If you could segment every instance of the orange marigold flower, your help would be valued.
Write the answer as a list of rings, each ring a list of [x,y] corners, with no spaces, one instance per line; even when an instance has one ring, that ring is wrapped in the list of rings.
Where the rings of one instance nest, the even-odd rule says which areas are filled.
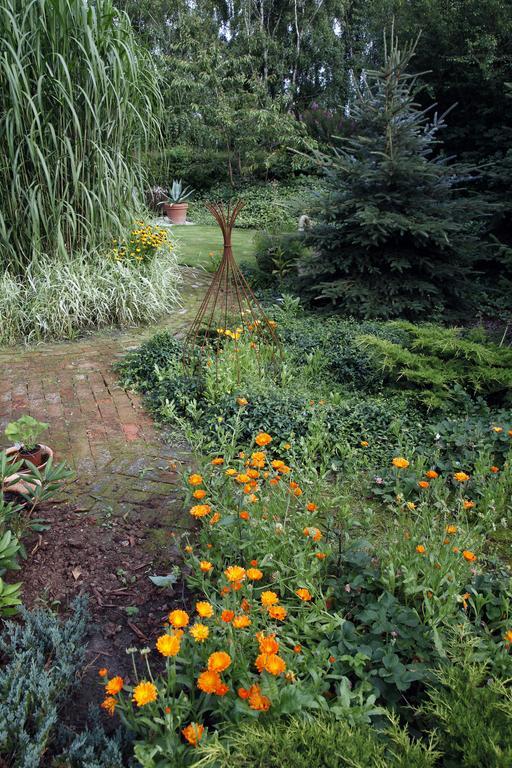
[[[285,608],[281,606],[277,605],[272,605],[268,607],[268,613],[271,618],[276,620],[283,621],[287,618],[287,612]]]
[[[491,466],[490,469],[491,472],[496,474],[497,473],[500,471],[499,467],[495,466]]]
[[[221,590],[221,594],[225,596],[226,595],[231,591],[229,586],[223,586]]]
[[[190,514],[196,518],[200,518],[208,515],[211,511],[210,505],[206,504],[194,505],[190,510]]]
[[[222,682],[221,681],[214,691],[215,695],[219,696],[223,696],[227,694],[229,690],[229,686],[226,684]]]
[[[464,558],[467,562],[475,562],[477,559],[476,555],[472,552],[468,550],[463,550],[462,554]]]
[[[229,582],[241,582],[244,578],[245,580],[246,572],[243,567],[234,565],[236,566],[229,566],[224,572],[224,573]]]
[[[108,672],[109,671],[105,668],[101,668],[98,670],[98,674],[100,677],[104,677],[107,676]]]
[[[248,400],[242,397],[238,397],[237,400],[238,405],[243,406],[249,405],[248,404]]]
[[[147,704],[156,701],[158,694],[157,688],[152,682],[142,681],[134,688],[133,693],[132,700],[139,707],[145,706]]]
[[[188,625],[189,621],[189,615],[183,610],[177,609],[170,612],[168,618],[171,625],[176,628],[182,628]]]
[[[224,458],[220,457],[214,457],[216,458],[212,459],[211,464],[214,466],[220,466],[224,464]]]
[[[295,594],[303,601],[310,601],[312,600],[312,596],[309,590],[305,588],[300,588],[298,589],[297,589]]]
[[[246,473],[248,477],[252,480],[257,480],[260,476],[260,474],[258,470],[254,469],[248,469]]]
[[[122,689],[124,684],[123,678],[120,676],[116,676],[109,680],[105,686],[105,690],[107,694],[111,695],[115,695],[119,693]]]
[[[257,567],[258,565],[258,561],[255,559],[254,559],[250,561],[250,565],[254,567]]]
[[[206,572],[210,571],[213,567],[212,563],[208,561],[200,561],[199,567],[202,572]]]
[[[243,598],[241,602],[241,608],[245,613],[249,613],[251,608],[250,604],[246,598]]]
[[[319,552],[315,554],[315,556],[317,559],[322,560],[326,558],[326,554],[327,553]]]
[[[451,524],[446,526],[446,531],[447,533],[452,535],[456,533],[457,533],[458,529],[456,525]]]
[[[314,512],[318,510],[318,506],[314,503],[310,502],[306,505],[306,510],[310,512]]]
[[[230,623],[233,619],[235,614],[234,615],[234,611],[230,610],[223,610],[221,614],[221,620],[226,623]]]
[[[191,723],[181,730],[184,737],[193,747],[197,747],[197,746],[203,735],[204,731],[204,726],[195,722]]]
[[[468,481],[471,477],[466,473],[462,471],[461,471],[454,474],[454,479],[461,483],[464,482]]]
[[[274,477],[270,479],[269,483],[273,486],[277,485],[280,481],[280,478],[278,477]]]
[[[330,663],[334,663],[336,661],[335,657],[331,655],[328,660]]]
[[[191,545],[187,545],[186,547],[185,545],[185,552],[189,554],[192,553],[193,549]]]
[[[269,590],[265,591],[261,594],[260,600],[261,598],[261,604],[265,607],[270,606],[279,602],[278,595],[274,592]]]
[[[493,425],[492,429],[494,432],[499,433],[503,432],[503,428],[502,427],[494,426]]]
[[[211,672],[216,672],[220,673],[227,669],[231,663],[231,658],[229,654],[223,651],[218,651],[213,653],[209,656],[208,663],[208,670]]]
[[[367,447],[369,446],[369,442],[365,440],[361,440],[363,441],[360,441],[360,446],[363,447]]]
[[[439,476],[438,472],[434,470],[428,470],[425,474],[426,477],[430,479],[437,479]]]
[[[249,705],[253,710],[258,711],[268,711],[271,705],[270,699],[262,694],[260,688],[256,683],[250,687],[249,691],[248,700]]]
[[[190,634],[194,639],[196,643],[202,643],[208,638],[209,634],[209,629],[206,625],[199,623],[195,623],[190,629]]]
[[[117,704],[117,701],[114,696],[107,696],[101,704],[101,708],[105,710],[110,716],[113,716],[115,712],[115,708]]]
[[[181,634],[174,634],[172,635],[166,634],[159,637],[156,642],[156,649],[165,657],[174,657],[179,654],[181,642]]]
[[[257,581],[262,579],[263,575],[263,573],[260,569],[256,568],[249,568],[246,573],[249,580]]]
[[[211,525],[215,525],[221,518],[221,517],[220,513],[217,512],[210,518],[209,523]]]
[[[450,543],[450,539],[449,538],[445,538],[442,543],[446,545]]]
[[[188,479],[188,483],[193,486],[197,485],[201,485],[203,482],[203,477],[199,474],[191,474]]]
[[[239,697],[244,700],[248,698],[249,694],[249,690],[242,687],[240,687],[237,692]]]
[[[512,437],[512,429],[508,430],[508,436],[511,437]]]
[[[225,474],[228,476],[233,476],[237,474],[237,470],[233,468],[230,468],[226,470]]]
[[[246,521],[250,519],[250,515],[248,511],[242,510],[239,515],[240,519]]]
[[[423,489],[425,489],[429,487],[429,482],[427,481],[419,481],[418,484],[419,487]]]
[[[264,432],[260,432],[257,436],[256,434],[255,440],[256,444],[261,447],[268,445],[272,440],[272,438],[269,434]]]
[[[302,652],[302,646],[299,644],[298,644],[293,647],[293,651],[298,654]]]
[[[205,601],[200,601],[195,603],[196,612],[203,618],[209,618],[213,616],[214,612],[213,606],[209,602]]]
[[[236,616],[233,620],[232,624],[234,628],[238,629],[245,628],[251,625],[252,621],[247,615],[239,615],[241,616]]]
[[[286,664],[282,658],[275,654],[260,653],[255,661],[255,665],[259,672],[267,671],[270,674],[277,676],[283,673],[286,669]]]
[[[193,497],[198,500],[200,500],[204,498],[207,494],[207,492],[203,489],[198,489],[193,492]]]
[[[505,633],[504,638],[505,642],[510,643],[508,644],[512,643],[512,630],[507,630]]]
[[[197,683],[197,687],[202,691],[209,694],[213,694],[218,688],[222,683],[220,676],[217,671],[206,670],[201,672],[198,678]]]
[[[458,547],[454,547],[453,546],[452,551],[454,554],[458,554],[460,550],[459,549]]]
[[[463,508],[467,510],[475,507],[475,502],[471,500],[464,500],[463,503]]]
[[[396,468],[403,469],[409,467],[410,463],[408,460],[403,457],[395,457],[392,459],[392,463]]]
[[[279,643],[276,639],[275,635],[264,636],[261,632],[257,636],[260,652],[263,654],[277,654],[279,650]]]
[[[244,473],[240,473],[242,474],[238,474],[235,478],[236,481],[241,484],[245,484],[249,482],[250,481],[250,477],[246,474]]]
[[[421,554],[425,554],[426,550],[424,545],[417,545],[416,548],[416,552],[420,553]]]

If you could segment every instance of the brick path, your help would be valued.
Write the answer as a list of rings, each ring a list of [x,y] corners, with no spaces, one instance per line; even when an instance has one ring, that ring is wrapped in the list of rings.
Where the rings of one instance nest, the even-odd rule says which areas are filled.
[[[96,334],[78,341],[42,345],[29,349],[0,349],[0,446],[7,444],[3,432],[7,423],[26,413],[51,424],[42,440],[54,449],[57,460],[65,460],[76,472],[74,491],[75,500],[81,509],[122,513],[151,499],[151,506],[157,506],[159,501],[171,500],[176,479],[172,464],[186,459],[186,446],[167,446],[143,409],[139,397],[122,389],[117,383],[111,364],[158,330],[168,328],[179,333],[184,331],[192,319],[209,278],[206,273],[184,268],[183,305],[157,327]]]

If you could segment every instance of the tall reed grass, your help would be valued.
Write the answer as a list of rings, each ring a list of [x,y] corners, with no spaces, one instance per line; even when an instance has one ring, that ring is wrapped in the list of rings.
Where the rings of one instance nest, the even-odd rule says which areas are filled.
[[[149,56],[137,46],[127,16],[115,10],[110,0],[1,0],[0,12],[0,266],[10,271],[2,278],[4,287],[42,255],[54,258],[62,265],[77,252],[93,251],[122,232],[141,208],[143,175],[139,159],[158,133],[158,116],[161,105],[157,74]]]

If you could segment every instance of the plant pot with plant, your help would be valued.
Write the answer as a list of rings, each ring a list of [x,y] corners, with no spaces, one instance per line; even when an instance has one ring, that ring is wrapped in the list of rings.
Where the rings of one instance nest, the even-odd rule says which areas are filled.
[[[185,224],[188,207],[188,202],[184,202],[190,197],[194,190],[189,187],[183,187],[182,180],[173,180],[171,189],[170,189],[167,201],[161,203],[165,214],[173,224]]]
[[[49,426],[49,424],[41,422],[28,415],[24,415],[14,422],[9,423],[6,428],[4,434],[14,444],[6,452],[12,462],[25,461],[40,469],[45,464],[50,456],[53,456],[53,451],[47,446],[43,445],[38,442],[40,436]]]

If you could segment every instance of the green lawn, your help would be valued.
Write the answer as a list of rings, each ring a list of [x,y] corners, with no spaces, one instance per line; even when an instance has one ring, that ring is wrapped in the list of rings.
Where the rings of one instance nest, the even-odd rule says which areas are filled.
[[[179,263],[183,265],[208,268],[213,259],[208,255],[213,252],[217,257],[222,251],[222,234],[218,226],[192,225],[188,226],[172,227],[171,237],[175,240]],[[245,229],[234,229],[232,236],[233,253],[239,264],[244,263],[255,267],[254,248],[254,240],[255,230]]]

